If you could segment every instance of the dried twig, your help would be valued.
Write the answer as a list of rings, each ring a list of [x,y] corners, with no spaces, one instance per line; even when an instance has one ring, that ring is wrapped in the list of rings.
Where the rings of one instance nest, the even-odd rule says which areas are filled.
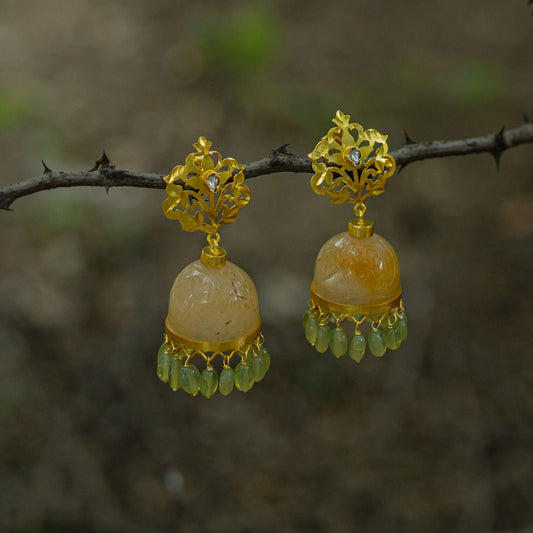
[[[166,184],[162,180],[163,174],[138,173],[114,168],[104,153],[91,170],[86,172],[52,171],[43,161],[44,171],[40,176],[8,186],[0,188],[0,209],[8,210],[16,199],[41,191],[62,187],[87,186],[101,186],[107,188],[125,186],[164,189]],[[502,129],[494,134],[467,139],[435,141],[416,143],[406,134],[406,145],[391,152],[400,170],[411,163],[431,158],[465,155],[484,152],[492,155],[498,165],[503,152],[511,147],[533,142],[533,125],[525,115],[523,125],[509,130]],[[286,151],[287,145],[283,145],[273,151],[263,159],[247,164],[244,172],[246,179],[280,172],[312,173],[311,160],[306,157],[299,157]]]

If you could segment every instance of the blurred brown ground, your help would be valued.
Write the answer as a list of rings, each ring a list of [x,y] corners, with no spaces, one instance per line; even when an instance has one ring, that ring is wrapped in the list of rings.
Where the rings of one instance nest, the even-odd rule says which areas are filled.
[[[178,270],[199,256],[204,236],[185,233],[161,214],[162,190],[65,188],[22,199],[0,217],[0,532],[354,532],[533,532],[533,375],[531,303],[533,215],[533,148],[525,146],[504,153],[499,173],[489,155],[415,163],[388,182],[387,194],[369,202],[369,216],[399,254],[410,332],[402,349],[379,360],[368,356],[360,363],[316,354],[304,341],[300,325],[317,250],[331,235],[344,230],[351,211],[312,194],[306,175],[277,175],[251,180],[252,201],[221,237],[232,259],[256,281],[272,367],[265,380],[248,393],[207,400],[172,392],[155,377],[155,356],[161,339],[169,289]],[[104,148],[117,168],[164,173],[183,160],[199,134],[207,136],[222,153],[249,163],[285,142],[299,156],[310,152],[339,107],[363,125],[388,133],[391,149],[402,145],[404,127],[416,141],[475,136],[519,124],[525,111],[533,116],[532,10],[525,1],[338,1],[334,3],[294,0],[269,2],[137,0],[3,1],[0,10],[0,185],[39,175],[41,158],[53,169],[89,169]]]

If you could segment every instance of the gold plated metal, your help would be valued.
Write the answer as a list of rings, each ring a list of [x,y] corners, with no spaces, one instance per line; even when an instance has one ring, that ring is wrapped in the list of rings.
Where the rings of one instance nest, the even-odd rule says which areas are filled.
[[[201,262],[205,265],[212,268],[220,268],[226,264],[226,259],[227,253],[225,249],[220,247],[212,247],[208,246],[203,248],[201,255]]]
[[[212,143],[203,137],[199,137],[198,141],[193,145],[197,151],[188,155],[184,165],[177,165],[163,180],[167,183],[166,192],[168,196],[163,203],[163,211],[166,217],[179,220],[183,230],[188,231],[200,230],[209,234],[215,234],[221,225],[233,223],[236,219],[239,209],[248,204],[250,197],[250,190],[244,183],[244,166],[232,158],[222,158],[219,152],[210,149]]]
[[[366,238],[371,237],[374,233],[374,224],[372,221],[364,219],[354,219],[349,222],[348,229],[349,234],[353,237],[360,238]]]
[[[165,333],[168,340],[178,346],[191,348],[198,352],[214,352],[219,353],[229,351],[246,350],[251,345],[255,344],[261,333],[260,328],[261,324],[259,323],[255,329],[249,334],[240,338],[218,343],[204,342],[200,340],[189,339],[176,334],[169,328],[168,319],[165,322]]]
[[[363,316],[370,317],[384,313],[386,313],[392,308],[399,308],[402,301],[401,295],[391,300],[370,305],[365,305],[357,306],[347,305],[332,301],[316,295],[313,284],[311,286],[311,299],[314,305],[323,308],[336,315],[338,314],[348,316]]]

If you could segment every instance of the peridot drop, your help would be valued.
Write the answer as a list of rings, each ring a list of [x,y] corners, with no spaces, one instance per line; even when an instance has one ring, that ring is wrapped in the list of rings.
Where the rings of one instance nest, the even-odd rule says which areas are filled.
[[[349,354],[351,358],[357,362],[360,362],[364,355],[366,350],[366,342],[364,336],[360,333],[354,333],[351,339],[350,346]]]
[[[271,360],[270,355],[268,351],[265,347],[262,347],[259,352],[259,355],[263,357],[265,359],[266,363],[266,371],[268,371],[270,367],[271,363]]]
[[[163,343],[159,350],[157,360],[157,375],[160,380],[164,382],[168,382],[170,373],[170,365],[172,358],[171,353],[167,353],[168,345],[165,343]]]
[[[383,356],[385,353],[387,348],[385,342],[383,334],[381,330],[371,330],[368,336],[368,344],[370,351],[374,356],[379,357]]]
[[[307,340],[310,344],[314,346],[316,342],[317,334],[319,326],[319,318],[317,317],[310,316],[307,321],[305,331],[305,335]]]
[[[267,371],[267,366],[268,364],[266,359],[261,354],[255,355],[257,356],[248,357],[248,362],[252,369],[254,379],[255,383],[261,381],[264,377]]]
[[[306,310],[303,315],[302,320],[302,324],[304,329],[306,328],[308,320],[311,316],[311,312],[310,310]]]
[[[391,350],[396,350],[400,346],[401,342],[400,333],[398,329],[396,324],[389,328],[387,327],[382,328],[383,334],[385,341],[386,347]]]
[[[254,383],[254,378],[251,366],[247,364],[241,362],[236,365],[234,372],[234,379],[236,388],[242,392],[246,392],[251,389]]]
[[[317,332],[316,340],[315,345],[315,349],[320,353],[325,353],[329,346],[329,339],[330,331],[329,326],[325,325],[320,325]]]
[[[343,356],[346,352],[348,348],[348,341],[347,337],[345,333],[342,329],[334,329],[330,331],[329,345],[331,350],[335,357],[339,358]]]
[[[400,339],[402,343],[405,339],[406,339],[408,334],[407,321],[406,317],[404,315],[404,317],[398,320],[397,324],[396,324],[400,335]]]
[[[229,367],[227,368],[223,368],[220,374],[219,383],[219,390],[222,395],[225,396],[229,395],[232,392],[234,384],[234,373],[233,368]]]
[[[218,385],[218,376],[215,370],[211,368],[207,368],[202,371],[200,378],[200,392],[204,397],[209,398],[216,392]]]
[[[179,380],[180,370],[183,365],[180,360],[176,358],[172,358],[171,365],[170,363],[170,368],[169,385],[173,391],[177,391],[181,385]]]
[[[179,380],[182,387],[184,391],[194,396],[199,392],[200,388],[200,374],[198,369],[192,364],[188,364],[190,365],[181,367],[179,374]]]

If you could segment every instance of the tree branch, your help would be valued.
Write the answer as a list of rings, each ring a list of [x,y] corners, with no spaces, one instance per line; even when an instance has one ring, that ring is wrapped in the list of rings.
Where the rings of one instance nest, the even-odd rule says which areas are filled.
[[[44,171],[40,176],[15,184],[0,188],[0,209],[8,210],[16,199],[41,191],[62,187],[87,186],[101,186],[107,188],[125,186],[164,189],[166,185],[161,174],[139,173],[113,168],[104,154],[96,163],[94,168],[86,172],[52,171],[43,161]],[[411,163],[425,159],[482,153],[490,153],[498,164],[503,152],[511,147],[533,142],[533,124],[524,116],[525,123],[519,127],[506,131],[502,128],[498,133],[467,139],[435,141],[414,143],[406,133],[406,145],[390,153],[395,159],[400,170]],[[263,159],[247,164],[244,173],[246,179],[281,172],[313,173],[310,158],[302,158],[288,152],[286,148],[289,145],[283,145],[273,151]]]

